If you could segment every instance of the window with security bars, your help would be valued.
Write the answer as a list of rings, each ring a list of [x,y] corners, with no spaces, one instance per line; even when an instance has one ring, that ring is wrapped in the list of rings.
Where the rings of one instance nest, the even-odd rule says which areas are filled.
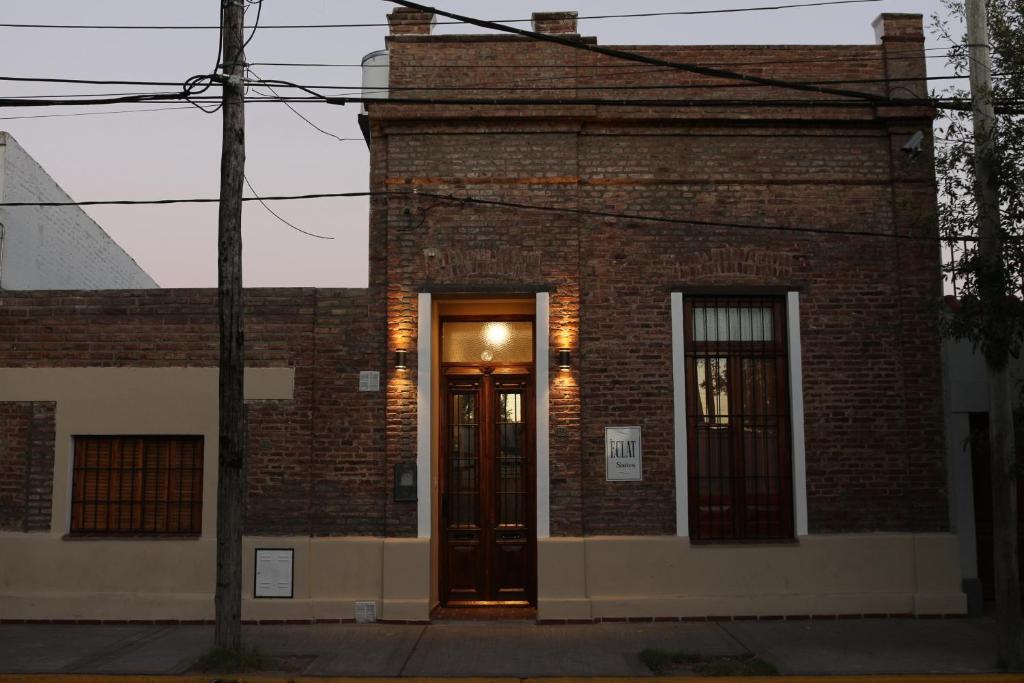
[[[72,535],[199,535],[201,530],[203,475],[203,436],[75,436],[70,531]]]
[[[685,336],[689,514],[691,538],[698,540],[735,540],[786,539],[794,536],[785,299],[781,296],[741,297],[686,297],[684,309]]]

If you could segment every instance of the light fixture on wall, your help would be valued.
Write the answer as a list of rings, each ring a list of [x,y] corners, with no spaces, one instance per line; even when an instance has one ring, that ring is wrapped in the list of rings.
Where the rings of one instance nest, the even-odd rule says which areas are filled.
[[[403,349],[400,349],[395,351],[395,368],[398,370],[403,370],[407,369],[407,351]]]
[[[561,371],[567,371],[571,369],[571,353],[569,349],[563,348],[558,351],[558,365]]]

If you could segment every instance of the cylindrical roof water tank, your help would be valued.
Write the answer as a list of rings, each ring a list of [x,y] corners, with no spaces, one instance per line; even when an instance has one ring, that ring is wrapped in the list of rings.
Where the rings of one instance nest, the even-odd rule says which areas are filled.
[[[367,98],[375,98],[384,99],[388,98],[389,74],[389,51],[385,49],[369,53],[362,60],[362,97]],[[364,102],[361,110],[364,114],[368,111]]]

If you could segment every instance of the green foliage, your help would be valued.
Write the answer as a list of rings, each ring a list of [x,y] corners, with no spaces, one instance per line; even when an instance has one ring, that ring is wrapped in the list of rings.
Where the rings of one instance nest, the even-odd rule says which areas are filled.
[[[207,673],[239,673],[272,670],[277,665],[274,659],[261,653],[254,648],[243,648],[238,651],[221,648],[215,648],[200,657],[191,668],[192,671]]]
[[[671,652],[661,649],[649,648],[638,653],[641,660],[654,674],[663,674],[677,667],[684,667],[701,676],[715,677],[724,676],[770,676],[779,674],[777,669],[771,664],[751,654],[738,656],[703,656],[698,653],[691,653],[683,650]]]
[[[953,251],[953,259],[945,264],[945,272],[956,281],[959,306],[946,321],[946,335],[972,341],[989,360],[1001,366],[1008,354],[1019,355],[1024,337],[1024,185],[1024,3],[1019,0],[987,0],[994,84],[989,95],[996,105],[995,150],[1001,213],[1001,242],[1002,264],[985,264],[978,258],[977,241],[970,241],[978,235],[978,208],[975,189],[974,142],[971,111],[950,111],[937,123],[935,154],[939,191],[939,228],[945,242]],[[933,32],[949,47],[947,66],[950,73],[969,74],[968,40],[954,25],[963,24],[965,16],[964,0],[941,0],[947,16],[933,15]],[[965,87],[955,86],[935,94],[970,101],[970,93]]]

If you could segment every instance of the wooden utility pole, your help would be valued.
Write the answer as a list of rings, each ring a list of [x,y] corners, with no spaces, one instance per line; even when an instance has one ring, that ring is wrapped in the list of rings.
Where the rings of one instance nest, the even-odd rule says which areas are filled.
[[[1024,665],[1024,644],[1017,542],[1016,459],[1014,428],[1007,346],[1002,339],[990,339],[986,359],[989,388],[989,430],[993,516],[994,575],[998,656],[1002,667],[1019,671]],[[995,144],[996,121],[991,86],[991,61],[985,0],[966,0],[966,15],[973,117],[976,183],[975,193],[978,212],[978,253],[981,264],[978,280],[979,293],[988,310],[999,311],[1006,296],[1001,244],[998,163]],[[995,336],[1008,334],[1009,322],[1005,321],[994,332]]]
[[[244,57],[243,34],[244,0],[215,0],[221,4],[223,28],[223,72],[222,87],[223,121],[218,246],[218,307],[220,338],[219,383],[219,457],[217,503],[217,564],[215,606],[215,646],[238,652],[241,648],[242,530],[244,510],[245,473],[244,356],[241,216],[245,156],[244,133]]]

